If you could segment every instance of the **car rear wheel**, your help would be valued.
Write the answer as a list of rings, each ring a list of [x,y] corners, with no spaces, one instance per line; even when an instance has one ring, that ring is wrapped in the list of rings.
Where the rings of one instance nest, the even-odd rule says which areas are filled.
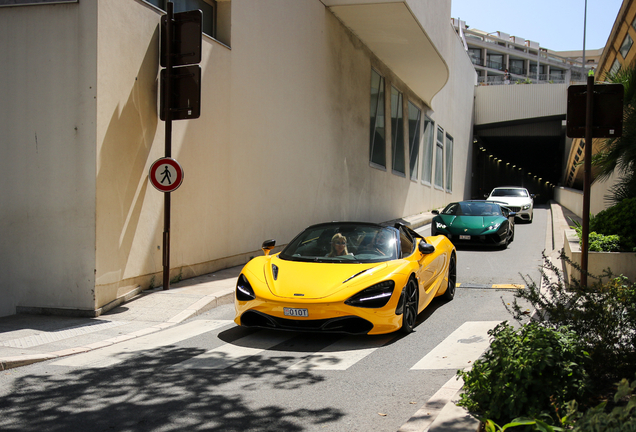
[[[456,286],[456,256],[453,254],[450,259],[448,273],[448,284],[445,293],[441,296],[444,301],[449,301],[453,300],[455,292]]]
[[[417,283],[411,278],[403,290],[404,301],[403,314],[403,320],[401,330],[403,333],[408,334],[413,331],[417,317],[418,307],[418,294]]]

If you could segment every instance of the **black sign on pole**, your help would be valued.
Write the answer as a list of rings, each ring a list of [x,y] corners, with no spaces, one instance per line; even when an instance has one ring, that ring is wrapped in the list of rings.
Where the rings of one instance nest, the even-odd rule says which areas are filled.
[[[168,1],[166,7],[167,14],[161,18],[161,39],[160,65],[165,67],[160,73],[160,117],[165,123],[165,157],[171,159],[172,121],[196,118],[200,116],[201,74],[200,66],[191,66],[201,61],[202,34],[201,30],[202,14],[200,10],[188,11],[175,14],[173,1]],[[169,275],[170,269],[170,222],[171,216],[170,209],[171,203],[169,191],[164,193],[164,220],[163,243],[163,289],[168,291],[170,283]]]
[[[202,13],[200,9],[190,11],[175,13],[172,24],[172,42],[171,46],[172,56],[172,66],[193,65],[201,62],[202,54]],[[161,19],[161,43],[163,47],[167,43],[165,30],[167,25],[168,15],[163,15]],[[161,53],[160,64],[163,67],[167,67],[167,62],[166,53],[163,49]]]
[[[592,130],[593,138],[613,138],[622,136],[623,101],[624,95],[624,88],[622,84],[593,84],[593,119]],[[585,138],[587,85],[573,85],[568,87],[568,94],[566,122],[567,136],[571,138]]]
[[[582,287],[587,287],[590,203],[592,144],[593,138],[614,138],[622,136],[623,105],[624,89],[623,84],[594,84],[594,76],[588,76],[587,85],[575,85],[568,87],[567,113],[566,128],[567,136],[571,138],[585,138],[584,169],[583,205],[582,224],[581,273],[580,283]]]
[[[199,65],[192,65],[177,68],[173,68],[171,83],[171,116],[172,120],[180,120],[195,119],[200,117],[201,85],[201,69]],[[165,86],[161,86],[160,101],[160,107],[166,107]],[[166,69],[162,69],[160,75],[161,83],[166,79]],[[160,119],[165,122],[166,116],[165,109],[160,109]]]

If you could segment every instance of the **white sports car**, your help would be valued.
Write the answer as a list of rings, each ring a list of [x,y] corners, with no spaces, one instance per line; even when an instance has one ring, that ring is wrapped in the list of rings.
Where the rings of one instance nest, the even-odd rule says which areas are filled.
[[[518,187],[498,187],[493,189],[489,195],[486,198],[491,201],[495,201],[504,205],[512,211],[516,213],[516,217],[527,222],[531,223],[533,219],[533,200],[535,196],[534,194],[530,194],[526,188]]]

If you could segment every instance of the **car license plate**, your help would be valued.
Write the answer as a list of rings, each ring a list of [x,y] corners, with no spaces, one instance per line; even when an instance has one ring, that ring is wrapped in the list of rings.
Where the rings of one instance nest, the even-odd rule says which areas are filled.
[[[304,317],[308,317],[308,309],[296,308],[284,308],[284,314],[285,316]]]
[[[469,235],[460,235],[459,238],[461,240],[470,240],[471,238],[471,236]]]

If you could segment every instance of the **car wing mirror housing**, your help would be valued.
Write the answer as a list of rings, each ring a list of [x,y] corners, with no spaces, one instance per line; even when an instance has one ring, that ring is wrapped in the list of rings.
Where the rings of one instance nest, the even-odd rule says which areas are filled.
[[[270,239],[263,242],[262,247],[264,254],[265,255],[267,256],[275,246],[276,242],[274,239]]]
[[[432,214],[439,215],[439,211],[437,210],[432,210]]]
[[[418,247],[419,251],[423,254],[429,254],[434,253],[435,249],[434,245],[427,243],[422,240],[418,243]]]

